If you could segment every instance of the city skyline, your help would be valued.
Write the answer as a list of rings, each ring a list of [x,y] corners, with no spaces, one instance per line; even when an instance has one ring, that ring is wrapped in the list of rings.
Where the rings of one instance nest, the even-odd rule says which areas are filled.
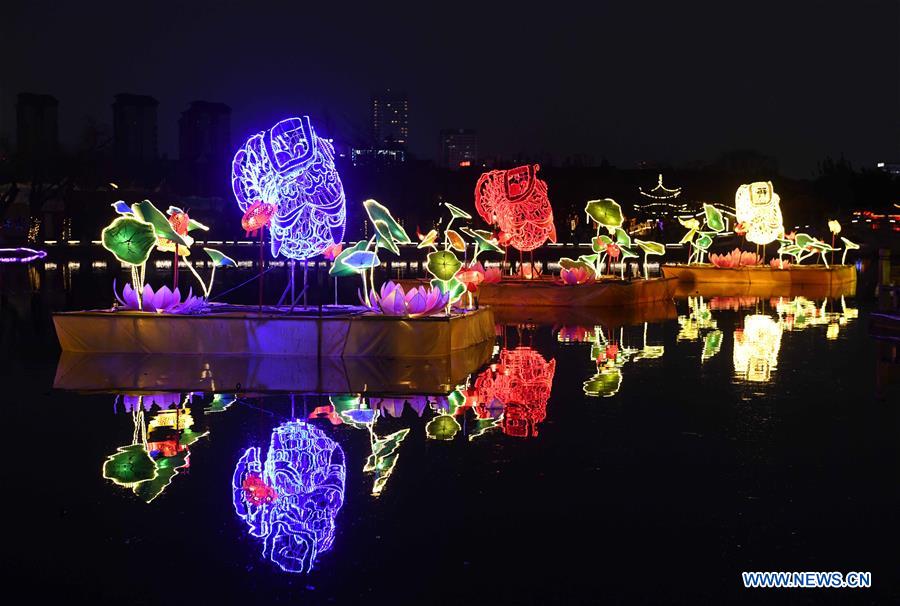
[[[405,91],[410,101],[410,153],[438,161],[435,139],[441,129],[456,126],[477,130],[481,155],[511,157],[517,154],[590,157],[624,167],[660,162],[678,166],[715,160],[722,152],[750,148],[776,158],[783,174],[809,177],[826,156],[848,158],[855,166],[872,167],[879,161],[894,162],[900,157],[898,113],[900,106],[900,60],[896,51],[897,3],[873,1],[846,6],[757,4],[753,15],[771,15],[756,36],[734,34],[750,15],[724,14],[713,5],[687,8],[652,2],[643,9],[611,4],[538,16],[491,7],[448,13],[433,30],[408,32],[373,8],[360,8],[354,20],[340,21],[335,8],[310,7],[304,18],[323,27],[310,29],[304,47],[321,48],[309,56],[278,38],[259,46],[245,44],[246,35],[280,19],[289,23],[298,9],[289,5],[254,7],[251,12],[234,3],[212,12],[202,2],[188,7],[163,5],[138,9],[100,3],[85,7],[14,5],[0,40],[6,55],[27,54],[10,69],[0,94],[0,133],[10,140],[15,138],[15,96],[20,92],[45,93],[59,99],[59,139],[65,148],[77,142],[87,116],[109,126],[108,99],[121,92],[151,95],[159,100],[159,151],[172,159],[178,156],[178,117],[194,99],[222,102],[232,107],[233,142],[286,115],[309,114],[327,135],[362,141],[368,136],[371,94],[388,87]],[[466,53],[458,33],[473,28],[482,46],[477,54]],[[543,43],[533,45],[523,33],[539,27]],[[115,53],[110,49],[142,45],[143,52]],[[39,22],[42,36],[56,43],[34,46]],[[84,25],[77,32],[66,26],[76,14]],[[401,13],[411,17],[423,9],[410,5]]]

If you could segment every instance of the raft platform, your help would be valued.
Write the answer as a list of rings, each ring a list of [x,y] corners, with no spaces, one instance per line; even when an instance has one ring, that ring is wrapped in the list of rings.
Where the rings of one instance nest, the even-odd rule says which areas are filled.
[[[777,269],[767,265],[723,268],[708,264],[663,264],[660,269],[666,278],[676,278],[679,283],[700,284],[723,284],[727,285],[748,284],[777,287],[792,286],[822,287],[830,289],[855,289],[857,280],[856,267],[851,265],[833,265],[829,267],[822,265],[796,265],[786,269]]]
[[[671,300],[674,289],[674,280],[663,278],[640,279],[630,280],[608,279],[589,284],[573,285],[565,285],[554,279],[503,279],[500,283],[480,284],[478,288],[478,304],[508,307],[621,307],[634,306]]]

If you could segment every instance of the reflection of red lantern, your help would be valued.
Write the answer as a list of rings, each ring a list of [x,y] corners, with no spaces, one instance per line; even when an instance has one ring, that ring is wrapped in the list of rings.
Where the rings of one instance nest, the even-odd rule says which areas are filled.
[[[496,170],[483,173],[477,183],[475,191],[475,201],[477,212],[487,222],[498,227],[504,238],[512,246],[521,251],[530,251],[542,245],[548,240],[557,242],[552,210],[547,192],[547,184],[537,177],[539,164],[522,166],[508,170]]]
[[[499,361],[480,374],[475,380],[474,389],[478,403],[475,407],[475,411],[479,418],[494,416],[491,412],[502,405],[503,411],[502,431],[507,435],[521,437],[538,436],[537,425],[546,418],[546,409],[555,372],[555,360],[547,362],[540,353],[529,347],[520,347],[513,349],[501,349]]]
[[[277,496],[276,490],[272,487],[266,484],[260,476],[256,474],[248,474],[241,485],[245,493],[247,501],[254,505],[259,506],[263,504],[273,502]]]

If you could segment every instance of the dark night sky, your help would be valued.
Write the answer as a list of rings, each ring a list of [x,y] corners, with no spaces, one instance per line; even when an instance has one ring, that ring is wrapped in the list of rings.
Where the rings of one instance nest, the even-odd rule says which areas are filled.
[[[74,143],[88,115],[110,124],[112,96],[117,92],[150,93],[160,101],[160,147],[172,157],[177,156],[177,118],[192,99],[218,100],[233,106],[233,138],[263,129],[285,114],[310,113],[323,131],[326,112],[339,135],[366,128],[370,93],[387,85],[409,92],[411,148],[418,155],[435,156],[441,126],[476,127],[485,153],[550,152],[559,157],[584,152],[626,168],[641,160],[679,163],[713,159],[723,151],[750,147],[775,156],[786,174],[809,175],[824,156],[843,154],[857,166],[885,159],[900,161],[900,6],[896,0],[744,2],[592,2],[590,7],[560,1],[486,8],[488,2],[412,3],[371,2],[355,6],[340,2],[92,2],[11,1],[0,8],[0,56],[4,57],[0,96],[0,132],[14,137],[14,98],[21,91],[51,93],[59,99],[62,143]]]

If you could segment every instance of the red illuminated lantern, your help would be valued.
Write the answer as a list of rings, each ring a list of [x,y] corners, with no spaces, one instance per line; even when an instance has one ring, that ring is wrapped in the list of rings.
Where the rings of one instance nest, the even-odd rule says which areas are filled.
[[[499,242],[508,244],[521,251],[531,251],[544,244],[548,239],[552,242],[556,242],[556,234],[546,182],[536,177],[540,166],[536,164],[522,166],[507,170],[494,170],[482,174],[477,183],[475,191],[476,210],[485,221],[497,227],[502,235]]]
[[[261,229],[268,226],[276,209],[274,205],[257,200],[249,207],[242,217],[241,224],[247,235],[254,234]]]
[[[177,211],[168,216],[168,220],[174,232],[179,235],[183,236],[188,234],[188,229],[190,221],[188,214],[182,211]]]

